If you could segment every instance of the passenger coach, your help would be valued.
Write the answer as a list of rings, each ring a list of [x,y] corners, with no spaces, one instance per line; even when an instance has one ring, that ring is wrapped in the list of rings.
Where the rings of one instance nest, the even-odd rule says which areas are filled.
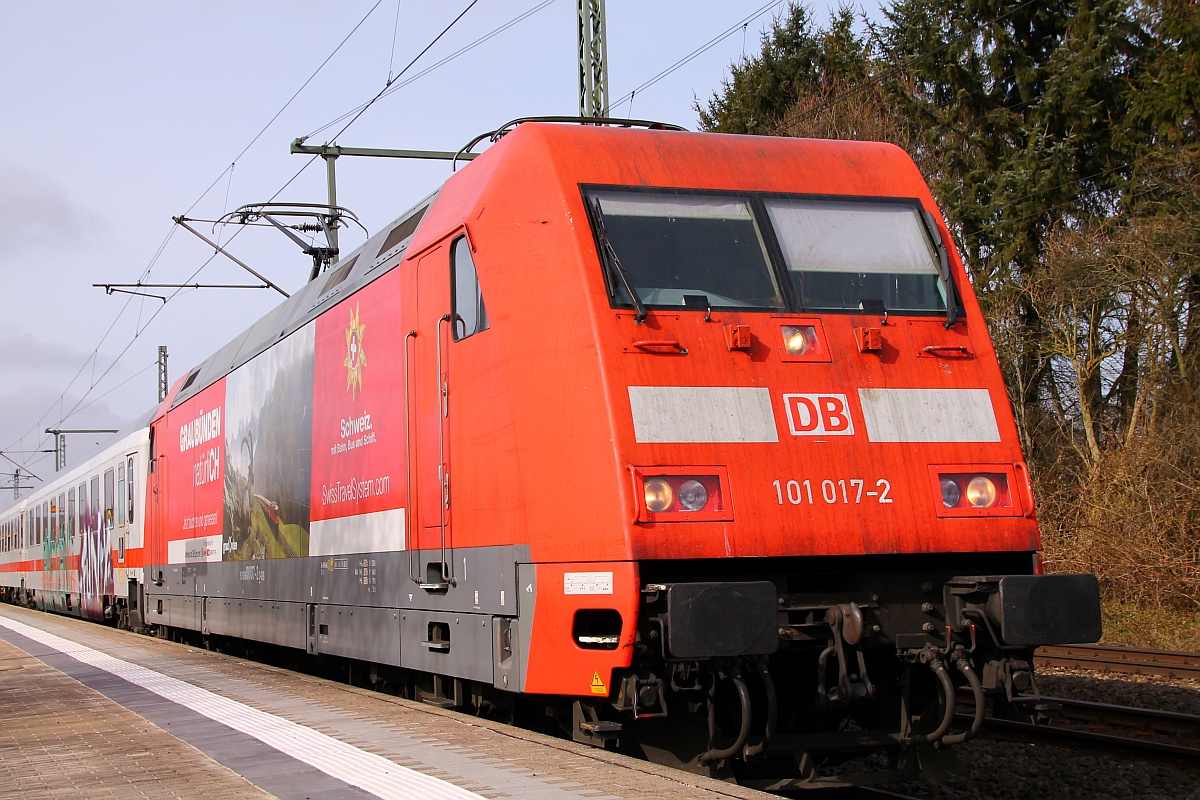
[[[129,626],[131,610],[136,616],[142,583],[143,513],[148,442],[144,419],[83,464],[68,471],[0,515],[0,593],[6,601],[98,621],[105,620]]]

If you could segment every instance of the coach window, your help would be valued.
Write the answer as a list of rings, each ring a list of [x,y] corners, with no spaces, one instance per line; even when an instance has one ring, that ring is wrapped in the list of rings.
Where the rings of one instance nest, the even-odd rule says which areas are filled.
[[[126,501],[125,482],[125,467],[123,463],[119,463],[117,467],[117,488],[116,492],[117,506],[117,510],[116,517],[118,526],[123,528],[126,524],[125,517],[125,505]]]
[[[127,460],[127,472],[128,476],[127,491],[127,520],[128,524],[132,525],[134,521],[134,499],[135,495],[134,484],[134,458],[131,454]]]
[[[67,515],[66,498],[65,494],[59,494],[58,507],[59,512],[58,521],[58,539],[65,541],[67,538]]]
[[[67,492],[67,526],[68,530],[67,535],[69,540],[73,542],[76,534],[77,517],[76,506],[76,493],[74,488]]]
[[[114,517],[114,469],[109,469],[104,474],[104,514],[103,523],[106,530],[112,530],[115,522]]]
[[[89,529],[93,532],[98,532],[100,529],[102,518],[100,506],[100,480],[99,476],[93,476],[90,482],[89,507],[88,506],[87,517]]]
[[[78,495],[78,525],[77,529],[81,536],[86,529],[87,499],[87,482],[79,484]]]
[[[476,271],[469,244],[465,236],[460,236],[454,243],[452,253],[452,290],[454,301],[453,313],[454,317],[454,340],[459,341],[469,337],[489,327],[487,316]]]

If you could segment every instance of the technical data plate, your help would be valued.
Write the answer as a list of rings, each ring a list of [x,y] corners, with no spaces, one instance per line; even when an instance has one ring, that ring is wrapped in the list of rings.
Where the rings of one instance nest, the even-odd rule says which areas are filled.
[[[765,798],[769,795],[454,712],[166,641],[7,605],[0,605],[0,680],[8,720],[0,729],[2,794],[68,799],[113,796],[236,798],[373,798],[520,798],[524,800],[649,800],[653,798]]]

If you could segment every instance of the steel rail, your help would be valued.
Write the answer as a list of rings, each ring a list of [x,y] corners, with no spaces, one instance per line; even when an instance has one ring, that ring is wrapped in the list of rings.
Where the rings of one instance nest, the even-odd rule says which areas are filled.
[[[1097,702],[1044,696],[1042,702],[1058,709],[1050,723],[1032,723],[989,716],[985,718],[983,729],[985,736],[994,739],[1052,744],[1069,748],[1117,754],[1173,764],[1200,765],[1200,748],[1192,744],[1200,741],[1200,715],[1141,708]],[[955,716],[959,724],[966,724],[970,719],[969,708]],[[1175,741],[1163,741],[1164,736]]]
[[[1141,759],[1196,767],[1200,762],[1200,748],[1140,738],[1052,725],[1042,725],[990,717],[985,720],[984,733],[987,738],[1054,745],[1068,748],[1135,757]]]
[[[1050,697],[1043,697],[1044,702],[1058,704],[1062,710],[1055,718],[1055,724],[1067,722],[1120,727],[1153,733],[1185,738],[1190,741],[1200,742],[1200,715],[1134,707],[1090,701]]]
[[[1089,669],[1104,672],[1116,672],[1126,674],[1151,675],[1200,680],[1200,653],[1130,648],[1094,645],[1074,645],[1039,648],[1035,653],[1035,663],[1039,666],[1050,666]]]

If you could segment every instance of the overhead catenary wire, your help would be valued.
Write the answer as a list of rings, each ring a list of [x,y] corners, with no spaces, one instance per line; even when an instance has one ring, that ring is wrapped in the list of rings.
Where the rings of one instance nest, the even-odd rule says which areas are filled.
[[[88,387],[70,409],[58,416],[62,422],[118,388],[114,386],[97,397],[93,393],[157,318],[166,304],[154,309],[144,320],[145,298],[140,298],[134,335],[113,361],[96,375],[101,348],[128,310],[134,298],[130,296],[121,307],[96,347],[84,361],[66,388],[33,426],[16,441],[21,441],[41,425],[58,405],[60,413],[68,395],[90,364],[93,368]],[[395,46],[395,30],[389,62],[389,74],[383,90],[369,101],[314,131],[314,135],[348,119],[337,135],[344,133],[374,103],[465,54],[556,2],[556,0],[544,0],[472,42],[404,80],[400,80],[478,1],[473,1],[398,74],[393,75],[391,69]],[[222,180],[226,180],[228,194],[236,165],[262,137],[383,2],[378,0],[281,107],[188,207],[188,213],[202,202]],[[715,45],[782,0],[773,0],[724,35],[698,49],[644,84],[643,89],[654,84]],[[171,225],[138,280],[145,281],[158,264],[174,235],[176,226]],[[297,179],[315,158],[310,159],[272,195],[272,201]],[[203,261],[184,283],[191,281],[215,259],[215,252]],[[185,290],[181,288],[168,296],[169,301]],[[240,233],[240,229],[228,238],[230,242]],[[400,9],[398,1],[397,6],[397,30]],[[631,101],[638,89],[628,94]],[[124,386],[132,377],[119,384]]]
[[[772,0],[738,22],[731,26],[654,76],[650,79],[611,103],[609,107],[616,107],[627,101],[631,103],[630,114],[632,113],[632,101],[635,95],[641,92],[670,75],[693,60],[727,39],[772,8],[781,5],[784,0]]]
[[[181,288],[171,293],[142,325],[140,315],[133,337],[97,378],[94,370],[100,348],[135,297],[130,296],[117,314],[103,337],[66,389],[30,429],[16,441],[21,440],[39,427],[53,409],[55,404],[61,405],[71,387],[89,363],[93,365],[93,375],[88,388],[68,411],[60,415],[60,422],[86,407],[84,403],[98,384],[102,382],[164,309],[168,302],[187,289]],[[237,162],[265,132],[361,26],[383,1],[378,0],[351,31],[313,73],[229,165],[189,207],[190,212],[226,175],[230,175]],[[479,0],[471,0],[467,7],[409,62],[397,76],[390,76],[383,90],[364,106],[343,126],[338,135],[345,132],[383,93],[397,79],[403,75],[463,18]],[[298,178],[316,157],[310,159],[271,196],[272,201]],[[139,280],[143,282],[170,239],[170,232]],[[190,283],[215,257],[214,252],[182,283]],[[232,242],[242,230],[238,229],[230,236],[228,242]]]
[[[381,98],[394,81],[401,77],[447,33],[477,4],[478,0],[470,0],[467,6],[394,77],[389,76],[382,89],[356,113],[338,132],[332,139],[335,140],[348,130],[371,106]],[[312,156],[305,166],[312,163],[317,156]]]
[[[399,81],[399,75],[395,78],[379,99],[385,98],[441,67],[451,62],[556,2],[558,0],[543,0],[541,2],[429,66],[421,70],[403,81]],[[319,135],[363,110],[368,103],[363,103],[327,122],[301,138],[307,140]]]
[[[234,159],[229,168],[231,170],[238,160],[255,144],[323,69],[367,20],[381,4],[383,0],[377,0],[360,20],[295,92]]]
[[[397,0],[395,18],[393,26],[393,33],[390,53],[389,54],[389,81],[391,80],[394,61],[396,42],[397,42],[400,16],[400,0]]]
[[[361,27],[380,5],[383,0],[378,0],[372,6],[312,73],[226,167],[190,205],[185,215],[195,208],[227,175],[231,178],[236,164],[265,133]],[[89,364],[94,364],[102,347],[135,298],[130,296],[117,312],[108,328],[60,395],[29,429],[18,438],[18,442],[41,427],[46,418],[54,411],[55,405],[61,405],[70,391]],[[161,257],[177,228],[173,223],[138,279],[139,283],[146,280]],[[119,356],[98,378],[94,377],[78,402],[85,400],[98,383],[106,376],[119,360]],[[139,303],[139,314],[133,339],[122,351],[123,356],[146,328],[141,325],[141,310],[145,307]],[[68,418],[74,410],[60,416],[60,423]],[[159,314],[161,307],[147,321],[147,325]],[[200,269],[212,261],[211,257],[204,262]],[[236,231],[230,240],[236,237]]]

